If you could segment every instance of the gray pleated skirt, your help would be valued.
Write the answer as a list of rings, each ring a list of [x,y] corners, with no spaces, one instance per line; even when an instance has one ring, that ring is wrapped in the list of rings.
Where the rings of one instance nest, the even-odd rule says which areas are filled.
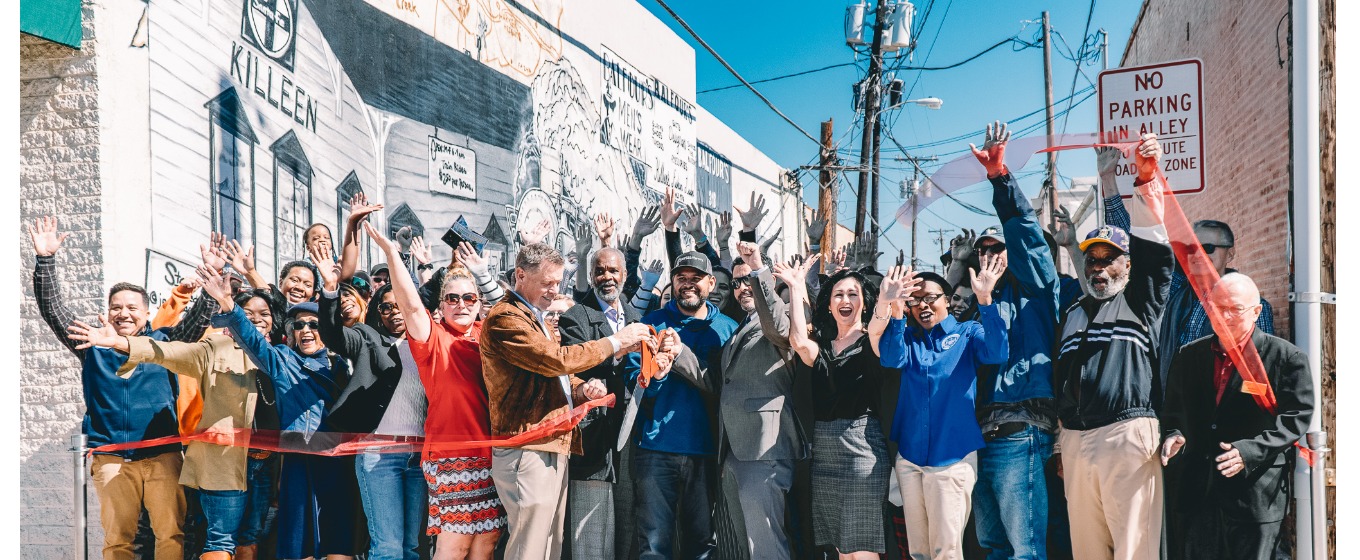
[[[883,502],[887,494],[892,465],[888,457],[885,437],[876,418],[862,417],[852,420],[816,421],[812,462],[812,503],[814,532],[817,545],[833,545],[840,553],[863,552],[886,553],[883,530]]]

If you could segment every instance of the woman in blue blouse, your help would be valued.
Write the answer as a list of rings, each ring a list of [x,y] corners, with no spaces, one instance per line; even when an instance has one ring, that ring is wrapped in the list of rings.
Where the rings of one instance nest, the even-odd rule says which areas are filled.
[[[979,321],[958,322],[948,312],[952,288],[942,276],[927,272],[914,274],[897,266],[883,279],[869,330],[871,334],[882,332],[878,345],[882,366],[901,371],[901,387],[889,438],[896,443],[899,451],[894,464],[907,524],[908,547],[912,558],[953,559],[962,558],[962,535],[970,512],[972,490],[977,476],[977,450],[985,445],[975,414],[976,373],[979,365],[1004,363],[1008,356],[1007,329],[992,300],[992,290],[1006,265],[995,255],[983,255],[980,271],[970,270],[971,283],[978,305]],[[905,308],[915,323],[910,325],[903,315]]]

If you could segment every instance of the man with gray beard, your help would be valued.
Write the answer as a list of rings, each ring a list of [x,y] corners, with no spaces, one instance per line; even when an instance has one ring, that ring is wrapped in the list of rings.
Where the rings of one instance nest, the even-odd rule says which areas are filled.
[[[1073,305],[1060,326],[1059,348],[1054,365],[1058,413],[1062,429],[1058,439],[1075,558],[1089,559],[1158,559],[1162,521],[1162,468],[1157,449],[1161,436],[1157,416],[1163,397],[1158,362],[1175,350],[1157,347],[1158,332],[1171,278],[1174,258],[1163,222],[1164,184],[1155,178],[1161,148],[1154,135],[1148,134],[1135,151],[1137,203],[1130,206],[1131,231],[1108,225],[1091,232],[1079,246],[1084,258],[1083,280],[1088,294]]]
[[[635,352],[621,357],[610,357],[595,367],[576,375],[586,381],[598,378],[616,398],[615,407],[591,409],[580,424],[583,454],[570,457],[565,549],[563,558],[590,559],[609,559],[629,556],[628,548],[632,543],[631,531],[616,531],[615,519],[624,521],[618,525],[632,529],[632,492],[614,492],[625,466],[615,445],[628,398],[626,381],[640,369],[640,355]],[[626,273],[624,253],[617,249],[606,246],[595,253],[589,264],[589,291],[559,318],[559,328],[564,346],[606,337],[639,320],[640,316],[631,305],[626,305],[621,296]]]

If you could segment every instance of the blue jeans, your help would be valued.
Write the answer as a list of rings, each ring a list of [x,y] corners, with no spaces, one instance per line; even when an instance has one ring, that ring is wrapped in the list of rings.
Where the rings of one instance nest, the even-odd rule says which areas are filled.
[[[235,537],[239,529],[247,500],[245,491],[233,490],[220,491],[199,489],[197,493],[206,523],[206,537],[202,552],[223,551],[234,553],[236,548]]]
[[[247,481],[246,504],[236,541],[239,546],[258,544],[267,532],[266,519],[273,497],[275,486],[275,469],[278,462],[278,453],[263,459],[249,458],[247,464]]]
[[[988,560],[1016,559],[1020,560],[1043,559],[1047,556],[1048,495],[1044,467],[1052,453],[1054,436],[1030,424],[1021,431],[989,442],[979,452],[979,469],[978,480],[973,492],[974,515],[979,544],[991,550]]]
[[[640,560],[672,559],[673,536],[678,518],[682,526],[681,534],[687,542],[685,557],[700,560],[708,560],[716,547],[716,536],[713,531],[709,487],[709,471],[715,459],[707,456],[694,456],[661,452],[637,448],[634,457],[635,502]]]
[[[364,453],[356,456],[355,469],[364,510],[367,517],[370,540],[369,560],[419,560],[419,535],[427,522],[428,503],[427,486],[420,464],[420,455],[416,453]]]

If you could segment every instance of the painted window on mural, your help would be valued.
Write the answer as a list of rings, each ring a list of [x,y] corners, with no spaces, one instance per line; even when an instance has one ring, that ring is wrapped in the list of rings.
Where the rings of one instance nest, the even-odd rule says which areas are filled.
[[[275,270],[285,262],[304,258],[304,234],[307,227],[312,223],[311,184],[313,173],[312,168],[294,133],[290,131],[270,146],[274,156],[275,230]]]
[[[354,195],[363,191],[362,187],[355,172],[351,171],[340,183],[336,188],[336,197],[337,219],[333,234],[336,237],[332,240],[337,250],[343,249],[345,230],[351,209],[350,201]],[[360,257],[364,264],[363,268],[368,269],[372,264],[372,255],[377,249],[367,236],[361,234],[363,244]]]
[[[210,183],[211,213],[213,231],[221,232],[228,238],[251,244],[255,243],[254,230],[254,150],[258,141],[248,122],[241,118],[240,103],[232,87],[204,105],[208,108],[210,120]]]

